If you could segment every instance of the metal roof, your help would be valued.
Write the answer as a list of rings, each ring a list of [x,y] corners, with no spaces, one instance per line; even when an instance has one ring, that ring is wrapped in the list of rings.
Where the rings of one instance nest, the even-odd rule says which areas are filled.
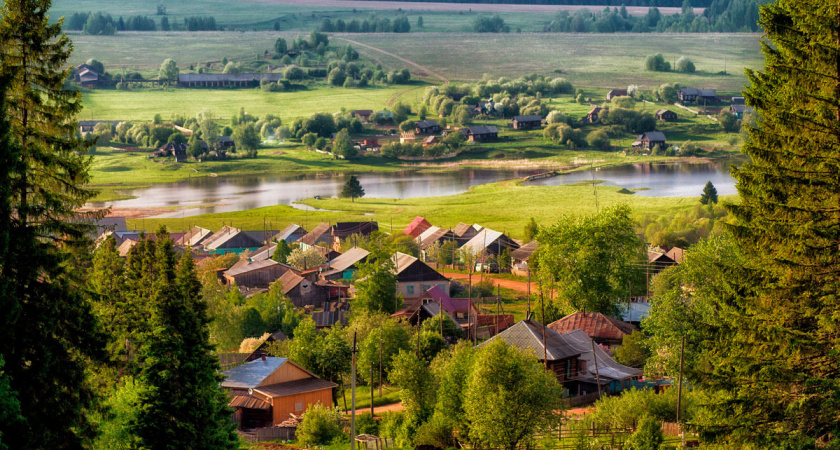
[[[521,116],[516,116],[512,119],[518,122],[525,122],[542,121],[542,117],[538,115],[519,115]]]
[[[291,224],[285,228],[280,232],[273,237],[273,239],[281,240],[285,240],[292,236],[293,234],[297,233],[301,233],[306,234],[306,231],[300,226],[295,224]]]
[[[273,266],[281,266],[282,264],[270,259],[266,259],[260,261],[252,262],[248,264],[238,267],[233,268],[225,272],[225,275],[233,277],[239,275],[253,271],[262,269]]]
[[[302,277],[293,270],[289,270],[274,282],[280,282],[283,289],[283,293],[287,294],[305,279]]]
[[[264,360],[260,358],[221,373],[227,377],[220,385],[225,388],[240,388],[242,389],[255,388],[283,364],[287,362],[288,358],[272,357],[266,357]]]
[[[282,397],[310,392],[333,388],[338,386],[337,384],[320,378],[307,378],[260,387],[254,390],[271,398]]]
[[[626,335],[630,334],[635,330],[634,326],[606,316],[600,313],[590,313],[576,312],[560,319],[548,325],[548,327],[561,333],[565,333],[580,329],[584,330],[588,336],[595,339],[614,340],[620,340]]]
[[[639,136],[639,141],[646,137],[650,141],[666,141],[666,138],[663,132],[657,131],[650,131],[646,132]]]
[[[579,359],[586,362],[586,371],[580,374],[586,381],[596,381],[596,374],[595,365],[593,361],[597,362],[597,376],[604,382],[625,380],[642,375],[642,370],[625,366],[613,360],[599,345],[595,344],[593,353],[593,346],[592,339],[582,330],[579,329],[562,335],[574,348],[581,352]]]
[[[473,135],[492,134],[498,134],[498,129],[494,126],[474,126],[472,127],[466,127],[465,129],[468,133]]]
[[[528,260],[535,250],[536,251],[539,247],[539,243],[534,240],[530,242],[511,252],[511,257],[516,260],[523,261]]]
[[[478,232],[475,236],[461,247],[469,249],[476,255],[485,250],[489,246],[501,237],[503,236],[503,233],[485,228]]]
[[[622,311],[622,320],[628,320],[632,322],[640,322],[649,315],[651,308],[651,304],[646,302],[636,302],[631,304],[630,302],[629,315],[626,306]]]
[[[320,223],[311,231],[302,237],[299,242],[310,246],[314,246],[319,240],[322,236],[330,231],[330,223]]]
[[[358,247],[353,247],[344,253],[329,262],[329,267],[334,270],[339,271],[344,271],[366,258],[371,253],[368,251]]]
[[[549,361],[560,360],[580,355],[584,352],[559,333],[533,320],[522,320],[504,331],[481,344],[480,347],[499,338],[509,345],[530,353],[541,361],[546,356]],[[543,346],[543,329],[545,329],[545,346]]]

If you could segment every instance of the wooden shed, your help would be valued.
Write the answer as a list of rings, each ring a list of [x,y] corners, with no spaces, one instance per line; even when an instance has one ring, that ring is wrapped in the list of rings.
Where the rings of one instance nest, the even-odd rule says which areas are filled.
[[[512,121],[511,124],[513,128],[518,130],[539,128],[542,124],[542,118],[538,115],[522,115],[518,116],[515,116]]]
[[[678,118],[677,114],[673,111],[666,109],[661,109],[656,112],[655,116],[657,120],[668,122],[675,122]]]
[[[232,268],[224,273],[224,278],[228,284],[235,284],[240,287],[267,287],[282,276],[289,270],[294,270],[289,266],[269,259],[249,263],[238,267]]]

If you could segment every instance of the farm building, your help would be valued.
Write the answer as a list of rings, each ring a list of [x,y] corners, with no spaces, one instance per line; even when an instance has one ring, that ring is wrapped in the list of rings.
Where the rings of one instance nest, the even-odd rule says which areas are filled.
[[[596,106],[587,113],[586,120],[591,123],[597,123],[600,119],[600,114],[605,111],[608,111],[608,108],[603,108],[599,106]]]
[[[587,335],[597,343],[603,345],[610,347],[615,347],[621,345],[623,337],[630,334],[637,329],[632,325],[604,315],[600,313],[584,312],[576,312],[560,319],[548,325],[548,327],[562,334],[579,329],[583,330]]]
[[[329,229],[332,245],[335,250],[339,251],[341,245],[341,241],[345,240],[353,235],[369,236],[374,232],[379,231],[378,222],[368,221],[366,222],[338,222]]]
[[[496,140],[498,137],[498,129],[494,126],[473,126],[460,129],[462,131],[470,142],[476,142]]]
[[[291,224],[278,233],[272,237],[272,240],[276,240],[278,241],[283,240],[289,243],[295,242],[307,234],[306,230],[300,226],[295,224]]]
[[[408,306],[392,315],[392,317],[399,317],[404,318],[409,321],[412,325],[416,325],[419,319],[421,323],[428,318],[436,316],[440,308],[460,327],[465,328],[469,322],[474,321],[479,312],[476,304],[467,299],[452,299],[440,286],[434,286],[412,301],[408,302]]]
[[[427,291],[434,286],[438,286],[443,292],[448,294],[450,290],[450,281],[438,272],[417,258],[397,251],[392,257],[395,267],[394,272],[396,276],[397,286],[398,293],[403,295],[404,299],[414,299],[420,297]]]
[[[354,247],[329,262],[329,266],[330,270],[324,272],[320,275],[327,280],[351,280],[358,270],[360,264],[364,263],[370,254],[370,252],[362,248]]]
[[[427,136],[422,142],[422,146],[425,147],[436,144],[440,142],[437,136]]]
[[[416,238],[422,234],[425,230],[429,229],[432,225],[423,217],[417,216],[412,221],[403,231],[404,234],[409,235]]]
[[[442,131],[442,127],[436,122],[432,120],[427,119],[416,122],[415,126],[415,130],[417,134],[437,134]]]
[[[300,415],[311,405],[318,403],[331,406],[333,399],[333,390],[337,385],[331,382],[317,377],[297,364],[286,358],[271,357],[265,356],[221,373],[226,377],[220,386],[230,392],[229,406],[235,409],[234,422],[238,423],[240,428],[245,429],[275,426],[290,418],[291,414]]]
[[[283,294],[289,298],[296,307],[304,307],[308,305],[312,305],[316,307],[322,306],[327,298],[327,292],[324,288],[300,275],[300,273],[294,270],[288,270],[279,278],[274,282],[281,284]]]
[[[537,241],[534,240],[511,252],[512,266],[512,273],[523,276],[527,276],[529,272],[529,267],[528,262],[534,252],[538,249],[539,245]]]
[[[707,89],[683,88],[678,92],[678,97],[681,102],[686,103],[704,102],[705,103],[715,103],[719,102],[719,98],[717,97],[715,89]]]
[[[518,130],[539,128],[542,124],[542,118],[538,115],[522,115],[518,116],[515,116],[512,121],[511,124],[513,128]]]
[[[650,150],[659,145],[660,148],[663,149],[667,147],[666,140],[664,133],[656,131],[652,131],[650,132],[646,132],[638,136],[637,140],[631,145],[634,147],[639,147]]]
[[[250,288],[260,288],[267,287],[278,279],[288,271],[293,270],[290,266],[276,262],[270,259],[267,259],[255,262],[249,262],[241,266],[235,265],[224,273],[224,278],[228,284],[235,284],[239,287]]]
[[[187,160],[187,144],[170,142],[158,148],[157,150],[150,153],[149,157],[162,157],[173,156],[177,162],[182,162]]]
[[[283,79],[283,73],[251,73],[229,74],[204,74],[178,74],[178,87],[258,87],[261,80],[265,79],[275,83]]]
[[[655,118],[660,121],[669,122],[674,122],[678,120],[677,114],[673,111],[666,109],[661,109],[655,112]]]
[[[373,110],[353,110],[352,113],[353,117],[360,121],[365,122],[369,122],[370,120],[371,115],[373,114]]]
[[[609,91],[606,97],[606,101],[611,101],[613,98],[621,96],[628,96],[628,91],[623,89],[614,89],[610,91]]]
[[[79,132],[83,135],[86,133],[92,132],[97,124],[102,123],[108,123],[115,126],[121,122],[119,121],[113,121],[91,120],[82,120],[78,122],[79,126]]]
[[[400,144],[412,143],[416,142],[416,137],[415,133],[411,132],[402,132],[400,136]]]
[[[238,253],[256,250],[262,246],[262,242],[254,238],[249,234],[239,229],[228,226],[224,226],[223,228],[204,241],[202,244],[207,251],[214,253],[221,253],[221,254],[233,252]]]

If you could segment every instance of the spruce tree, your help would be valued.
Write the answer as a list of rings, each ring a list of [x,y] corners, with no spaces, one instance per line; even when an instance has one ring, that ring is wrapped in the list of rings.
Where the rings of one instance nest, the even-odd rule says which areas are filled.
[[[711,181],[707,181],[700,198],[700,203],[705,205],[708,204],[718,204],[718,196],[717,191]]]
[[[357,198],[362,198],[365,194],[364,190],[357,178],[353,175],[351,175],[347,182],[344,185],[341,192],[341,197],[350,198],[353,202]]]
[[[3,131],[8,130],[0,146],[0,242],[0,352],[5,362],[4,371],[25,423],[0,422],[3,443],[11,448],[56,448],[79,447],[91,434],[84,410],[91,404],[92,396],[85,372],[86,361],[104,358],[102,340],[85,291],[84,273],[88,265],[90,222],[76,212],[93,194],[83,186],[89,182],[87,144],[76,136],[75,116],[81,108],[80,92],[64,89],[70,72],[64,70],[71,50],[70,40],[61,33],[61,23],[49,24],[47,13],[51,4],[48,0],[6,0],[0,10],[0,71],[10,85],[3,93]]]
[[[185,254],[178,263],[172,242],[163,229],[157,233],[155,260],[157,277],[150,303],[150,332],[143,345],[142,354],[143,367],[140,373],[140,380],[148,389],[141,394],[142,409],[139,413],[133,430],[146,448],[179,448],[210,449],[239,448],[234,424],[230,420],[231,411],[227,406],[227,397],[219,385],[223,378],[219,373],[220,367],[209,340],[207,305],[201,299],[201,287],[191,255]]]
[[[748,71],[749,86],[745,92],[747,104],[755,108],[760,119],[758,127],[750,128],[743,150],[752,161],[733,172],[741,198],[740,204],[728,206],[737,221],[731,228],[737,243],[748,258],[744,268],[732,274],[733,295],[720,303],[721,333],[717,334],[706,385],[719,390],[717,409],[721,417],[713,431],[740,443],[753,442],[757,448],[835,448],[840,446],[840,358],[840,295],[840,108],[840,14],[836,0],[780,0],[761,7],[760,22],[771,42],[762,44],[765,60],[765,71]]]

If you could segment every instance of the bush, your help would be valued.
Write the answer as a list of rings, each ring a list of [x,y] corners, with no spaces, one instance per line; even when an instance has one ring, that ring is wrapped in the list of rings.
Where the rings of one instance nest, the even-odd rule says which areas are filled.
[[[560,111],[555,110],[550,112],[549,112],[546,118],[546,122],[549,124],[562,123],[567,123],[567,117]]]
[[[610,140],[607,131],[602,129],[591,131],[587,137],[587,142],[590,147],[601,150],[609,150],[611,146]]]
[[[664,440],[664,436],[659,423],[656,419],[649,415],[645,415],[641,419],[637,430],[628,440],[626,444],[629,449],[636,450],[659,450]]]
[[[379,435],[379,427],[372,415],[369,413],[359,413],[356,418],[356,430],[357,434],[362,434]]]
[[[665,72],[670,71],[670,63],[666,61],[662,54],[649,55],[645,60],[645,66],[646,70],[651,71],[656,71]]]
[[[633,109],[635,106],[635,101],[632,97],[628,96],[616,96],[611,101],[612,105],[619,108],[629,109]]]
[[[435,414],[430,420],[419,427],[416,432],[414,439],[414,446],[433,446],[439,448],[446,448],[455,447],[456,443],[454,435],[454,424],[452,420],[445,418],[440,414]]]
[[[296,435],[300,443],[304,445],[324,445],[329,444],[335,439],[343,434],[340,422],[342,417],[341,412],[336,408],[327,407],[318,403],[319,404],[310,405],[302,417],[302,422],[297,429]]]
[[[676,69],[678,72],[689,73],[694,73],[696,69],[694,63],[689,59],[682,55],[676,62]]]

